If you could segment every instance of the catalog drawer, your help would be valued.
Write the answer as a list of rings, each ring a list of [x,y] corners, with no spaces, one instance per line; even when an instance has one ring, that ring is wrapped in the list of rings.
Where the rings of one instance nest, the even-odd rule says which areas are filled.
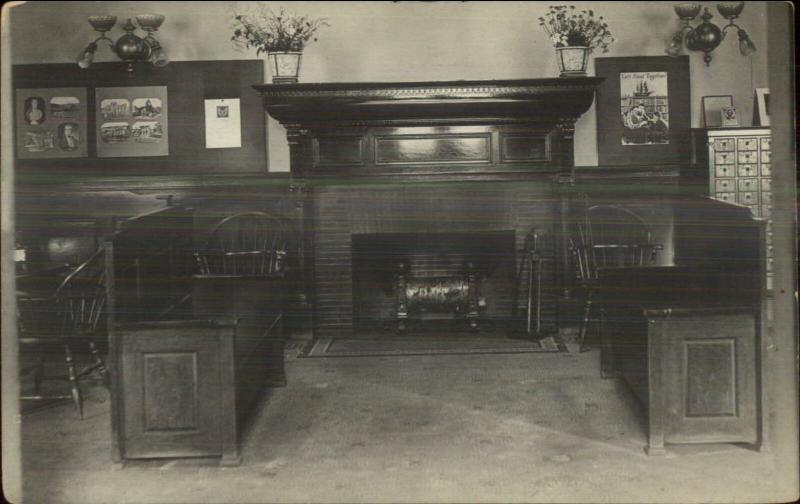
[[[738,138],[737,141],[737,150],[742,151],[748,151],[757,150],[759,143],[757,138]]]
[[[740,164],[738,167],[738,175],[741,177],[758,177],[758,168],[757,164]]]

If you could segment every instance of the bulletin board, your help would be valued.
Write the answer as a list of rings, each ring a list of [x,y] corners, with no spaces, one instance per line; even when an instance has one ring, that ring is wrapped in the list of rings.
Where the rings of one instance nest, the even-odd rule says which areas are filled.
[[[265,117],[260,94],[251,87],[264,82],[264,64],[261,60],[175,61],[161,68],[145,63],[134,64],[132,72],[124,62],[97,63],[86,69],[79,68],[77,64],[46,64],[14,65],[12,78],[15,90],[61,88],[86,89],[85,130],[86,145],[80,156],[31,159],[21,152],[18,143],[15,155],[17,171],[22,174],[37,172],[55,174],[113,176],[157,175],[164,176],[218,174],[254,174],[267,172]],[[124,151],[113,157],[98,156],[97,103],[98,89],[136,87],[165,88],[169,112],[168,121],[169,134],[166,149],[151,156],[131,155]],[[205,100],[238,99],[241,130],[241,147],[207,148]]]

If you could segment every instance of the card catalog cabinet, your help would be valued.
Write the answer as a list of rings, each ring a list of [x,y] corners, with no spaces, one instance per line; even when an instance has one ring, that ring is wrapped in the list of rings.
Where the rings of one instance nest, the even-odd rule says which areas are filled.
[[[772,276],[773,254],[771,212],[771,132],[769,128],[717,128],[693,130],[694,158],[696,168],[708,170],[708,194],[715,199],[747,206],[755,216],[767,219],[767,290],[772,288]]]

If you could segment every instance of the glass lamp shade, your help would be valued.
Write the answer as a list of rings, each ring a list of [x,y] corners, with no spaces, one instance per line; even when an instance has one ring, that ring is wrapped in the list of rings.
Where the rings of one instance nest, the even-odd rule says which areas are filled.
[[[116,24],[117,18],[116,16],[102,15],[98,15],[96,16],[89,16],[88,21],[93,28],[97,31],[102,32],[108,31]]]
[[[80,68],[85,69],[89,68],[93,62],[94,57],[97,45],[93,43],[88,45],[85,49],[81,51],[76,59],[77,64]]]
[[[757,51],[756,47],[749,37],[745,31],[740,29],[738,33],[740,53],[745,56],[750,55]]]
[[[729,19],[734,19],[740,15],[744,7],[744,1],[734,1],[732,2],[722,2],[717,5],[717,10],[724,18]]]
[[[701,9],[701,5],[697,3],[680,3],[675,5],[674,4],[674,9],[679,18],[685,21],[689,21],[695,18],[699,13]]]
[[[149,42],[151,47],[151,55],[149,60],[154,66],[159,67],[163,67],[169,64],[170,61],[166,52],[160,44],[154,39]]]
[[[137,22],[142,29],[149,31],[155,31],[160,27],[164,20],[166,16],[159,14],[141,14],[136,16]]]
[[[678,57],[682,52],[682,33],[678,31],[671,39],[665,51],[666,54],[672,57]]]

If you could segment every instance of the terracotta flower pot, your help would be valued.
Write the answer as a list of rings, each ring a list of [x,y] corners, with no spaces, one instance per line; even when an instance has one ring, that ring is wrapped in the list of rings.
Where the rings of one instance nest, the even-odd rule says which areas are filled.
[[[561,77],[585,76],[590,51],[590,47],[580,46],[569,46],[565,47],[556,47],[556,57]]]
[[[268,55],[268,64],[272,77],[272,82],[276,84],[297,83],[299,74],[302,52],[270,52]]]

